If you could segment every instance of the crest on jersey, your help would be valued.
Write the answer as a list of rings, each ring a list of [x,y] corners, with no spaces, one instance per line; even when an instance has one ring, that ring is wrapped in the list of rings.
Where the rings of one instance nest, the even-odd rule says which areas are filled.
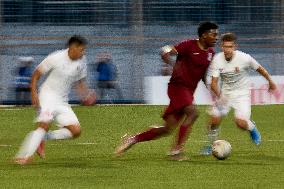
[[[208,59],[208,61],[212,61],[213,54],[212,53],[208,53],[207,61]]]

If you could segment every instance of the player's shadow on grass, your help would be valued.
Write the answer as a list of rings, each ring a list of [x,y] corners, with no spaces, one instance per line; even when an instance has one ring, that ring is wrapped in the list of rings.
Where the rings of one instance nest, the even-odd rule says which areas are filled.
[[[251,155],[234,154],[236,155],[233,155],[224,160],[218,160],[211,156],[203,156],[199,155],[195,156],[192,156],[191,160],[189,160],[189,162],[192,161],[192,163],[207,164],[214,164],[219,163],[219,165],[232,165],[236,164],[243,165],[257,165],[261,166],[268,165],[268,166],[273,165],[278,165],[279,163],[284,161],[284,158],[272,156],[262,155],[264,154],[255,155],[249,154]]]
[[[96,168],[111,169],[120,168],[116,164],[112,162],[107,159],[100,157],[87,157],[89,158],[83,157],[79,157],[77,158],[70,158],[66,159],[62,158],[58,159],[54,159],[47,161],[42,161],[41,164],[45,166],[48,166],[48,168],[56,168],[60,167],[69,168],[76,168],[85,169]],[[39,165],[40,165],[40,163],[36,164]]]
[[[160,155],[155,155],[153,158],[153,155],[152,155],[148,157],[134,157],[130,155],[131,156],[126,156],[122,157],[114,158],[110,161],[118,162],[116,163],[122,164],[124,163],[129,165],[131,163],[137,163],[137,161],[141,162],[151,162],[155,163],[158,162],[162,162],[167,163],[165,162],[177,163],[178,167],[180,165],[179,163],[193,164],[208,165],[221,165],[219,166],[228,165],[252,165],[261,166],[268,165],[268,166],[272,165],[279,164],[280,160],[282,163],[284,160],[283,158],[273,156],[255,155],[251,155],[241,156],[239,157],[235,155],[234,156],[224,160],[218,160],[211,156],[193,155],[188,155],[188,160],[180,161],[171,160],[169,157]]]
[[[14,159],[10,159],[0,162],[0,170],[7,170],[8,167],[10,167],[22,169],[28,169],[30,168],[34,169],[47,167],[50,168],[56,168],[60,167],[71,168],[80,168],[84,169],[85,168],[95,167],[104,168],[110,168],[112,169],[116,167],[112,162],[111,164],[108,157],[108,159],[103,156],[97,156],[87,157],[83,156],[81,157],[75,156],[77,157],[72,157],[57,158],[53,157],[51,158],[41,159],[37,157],[34,158],[32,162],[26,165],[21,165],[14,163]]]
[[[32,162],[28,164],[24,165],[20,165],[10,161],[5,164],[9,166],[4,167],[2,166],[0,167],[0,171],[2,168],[5,169],[10,166],[14,168],[25,169],[39,169],[47,167],[49,168],[54,167],[60,167],[77,168],[85,168],[90,167],[89,163],[88,162],[80,161],[75,161],[73,162],[68,159],[69,160],[64,161],[62,160],[58,161],[42,160],[37,159]]]

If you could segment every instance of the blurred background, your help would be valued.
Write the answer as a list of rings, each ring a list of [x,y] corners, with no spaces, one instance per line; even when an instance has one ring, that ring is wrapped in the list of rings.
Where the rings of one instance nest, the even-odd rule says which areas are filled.
[[[245,1],[237,0],[162,0],[158,1],[144,0],[111,0],[107,1],[101,0],[97,1],[77,0],[68,1],[60,0],[0,0],[0,104],[23,104],[30,103],[26,96],[26,84],[34,67],[42,61],[52,51],[65,48],[65,43],[71,35],[78,34],[87,38],[89,43],[87,54],[89,70],[88,81],[89,85],[98,91],[99,103],[144,103],[144,76],[159,76],[165,73],[159,54],[161,47],[167,44],[174,44],[184,39],[197,37],[196,30],[200,21],[214,21],[220,25],[220,33],[231,31],[238,35],[239,49],[252,55],[257,60],[273,75],[284,75],[284,68],[283,64],[284,56],[284,1],[278,0],[249,0]],[[108,75],[113,84],[107,85],[99,79],[101,73],[97,66],[102,62],[110,65]],[[78,99],[73,92],[69,98],[75,103]]]

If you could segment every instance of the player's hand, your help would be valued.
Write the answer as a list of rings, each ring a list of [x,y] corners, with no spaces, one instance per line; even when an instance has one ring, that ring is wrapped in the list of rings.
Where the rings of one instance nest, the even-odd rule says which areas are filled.
[[[88,90],[87,92],[81,100],[81,104],[85,105],[86,106],[90,106],[95,104],[96,102],[96,94],[94,90]]]
[[[272,81],[270,82],[269,83],[269,87],[268,91],[270,92],[274,92],[278,89],[277,88],[276,84]]]
[[[222,107],[228,103],[228,100],[225,96],[221,95],[220,96],[220,97],[216,99],[216,103],[219,108],[219,106]]]

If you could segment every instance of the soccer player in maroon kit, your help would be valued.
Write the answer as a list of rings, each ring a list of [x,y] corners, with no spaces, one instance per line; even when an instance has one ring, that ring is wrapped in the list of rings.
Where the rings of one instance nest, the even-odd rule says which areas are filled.
[[[163,118],[165,122],[163,126],[156,127],[152,127],[144,132],[129,137],[125,137],[121,145],[117,148],[115,152],[117,155],[121,155],[132,146],[137,143],[147,141],[154,140],[160,137],[165,136],[172,132],[175,128],[179,126],[179,131],[175,142],[169,154],[172,160],[181,160],[185,159],[183,148],[193,124],[198,117],[198,113],[196,107],[193,103],[194,98],[193,96],[199,81],[205,78],[206,72],[214,54],[212,47],[214,47],[218,38],[218,27],[215,23],[209,22],[202,22],[198,28],[198,39],[186,40],[174,46],[166,46],[162,48],[161,56],[163,61],[168,64],[171,64],[170,56],[177,55],[176,63],[174,65],[173,72],[168,87],[168,95],[170,99],[170,103],[164,113]]]

